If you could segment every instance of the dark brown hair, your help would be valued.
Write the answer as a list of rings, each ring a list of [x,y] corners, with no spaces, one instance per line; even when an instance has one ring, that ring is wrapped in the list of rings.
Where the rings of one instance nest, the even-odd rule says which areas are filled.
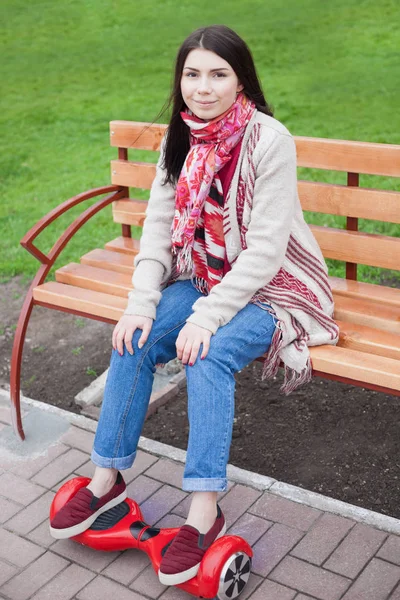
[[[231,29],[223,25],[214,25],[197,29],[185,39],[178,51],[176,58],[174,80],[171,94],[166,105],[162,110],[157,119],[172,105],[172,113],[166,135],[165,157],[163,166],[166,170],[166,176],[165,183],[176,184],[186,157],[190,148],[189,129],[180,116],[180,112],[186,108],[181,92],[181,79],[184,65],[189,52],[195,49],[202,48],[213,52],[229,63],[243,88],[242,92],[255,103],[257,109],[265,114],[273,116],[272,108],[266,102],[255,67],[252,55],[247,45],[242,38]]]

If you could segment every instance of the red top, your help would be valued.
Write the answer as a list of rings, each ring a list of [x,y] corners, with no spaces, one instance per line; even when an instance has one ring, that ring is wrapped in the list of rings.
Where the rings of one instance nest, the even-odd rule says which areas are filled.
[[[240,153],[242,143],[242,139],[234,148],[232,151],[230,161],[218,172],[221,182],[223,190],[224,199],[226,199],[231,182],[234,174]],[[223,274],[225,274],[232,269],[229,264],[225,255],[224,269]]]

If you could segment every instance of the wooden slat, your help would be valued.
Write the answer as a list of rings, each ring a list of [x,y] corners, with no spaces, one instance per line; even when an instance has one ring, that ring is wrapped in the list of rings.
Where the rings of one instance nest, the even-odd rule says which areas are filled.
[[[310,348],[313,370],[355,380],[400,391],[400,365],[399,361],[393,359],[339,347],[325,345]]]
[[[352,232],[343,230],[312,225],[310,227],[323,253],[324,257],[334,259],[362,264],[396,270],[400,270],[400,238],[395,238],[387,236],[371,234],[360,232]]]
[[[400,310],[400,289],[374,284],[356,281],[348,280],[344,278],[334,277],[328,277],[335,297],[340,296],[357,299],[367,298],[373,301],[394,306]]]
[[[33,300],[55,306],[60,306],[64,308],[79,311],[109,319],[116,321],[120,319],[127,305],[127,299],[116,296],[72,286],[56,282],[47,282],[33,289]]]
[[[299,180],[298,185],[299,196],[303,210],[343,216],[362,218],[394,223],[400,223],[400,192],[386,191],[345,186]]]
[[[82,264],[84,264],[107,270],[112,270],[132,276],[134,268],[133,263],[133,256],[119,252],[113,252],[108,250],[96,249],[82,256],[80,260]]]
[[[160,124],[153,124],[120,120],[115,120],[110,122],[110,142],[111,146],[125,148],[133,148],[158,151],[160,147],[160,142],[168,125]]]
[[[298,166],[367,174],[371,174],[400,177],[400,145],[362,142],[319,138],[315,138],[295,136],[297,155],[297,162]]]
[[[145,213],[147,206],[147,201],[139,201],[127,199],[123,199],[118,201],[113,202],[113,206],[112,208],[114,221],[121,224],[126,224],[139,226],[143,226],[146,214]]]
[[[119,296],[126,298],[133,287],[130,275],[109,270],[99,268],[83,264],[75,263],[70,263],[57,270],[55,274],[57,282],[96,291]]]
[[[151,163],[119,160],[111,160],[111,180],[114,185],[118,185],[146,189],[150,189],[156,172],[156,165]]]
[[[377,329],[400,335],[400,312],[398,308],[390,305],[386,305],[366,299],[360,300],[356,300],[348,297],[334,296],[334,319],[340,321],[344,321]]]
[[[338,346],[363,352],[370,354],[374,354],[391,358],[400,361],[400,336],[390,332],[374,329],[370,327],[342,321],[336,321],[340,329],[340,336]]]
[[[139,252],[140,246],[140,240],[132,238],[128,238],[123,236],[120,236],[109,242],[105,244],[105,249],[111,251],[118,252],[131,255],[135,255]]]

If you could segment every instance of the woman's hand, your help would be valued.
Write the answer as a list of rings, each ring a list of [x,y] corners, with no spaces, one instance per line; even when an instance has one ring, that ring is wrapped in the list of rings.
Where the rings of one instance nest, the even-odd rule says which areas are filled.
[[[190,367],[195,363],[201,344],[203,345],[201,359],[204,359],[207,355],[209,349],[212,332],[209,330],[192,323],[187,323],[180,332],[176,341],[177,357],[181,360],[183,364],[189,363]]]
[[[116,348],[121,356],[123,353],[124,342],[128,352],[132,355],[134,352],[132,346],[132,338],[136,329],[141,329],[142,333],[138,342],[138,347],[141,348],[147,340],[153,325],[153,318],[135,315],[123,315],[114,328],[112,336],[112,344],[114,351]]]

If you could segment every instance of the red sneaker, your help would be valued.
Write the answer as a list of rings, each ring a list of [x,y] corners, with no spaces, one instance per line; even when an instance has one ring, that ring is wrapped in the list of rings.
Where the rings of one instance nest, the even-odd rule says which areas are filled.
[[[168,548],[163,557],[160,566],[158,574],[160,582],[165,585],[176,585],[192,579],[197,573],[199,569],[201,561],[206,551],[214,541],[225,534],[226,528],[225,518],[218,504],[217,506],[217,517],[214,524],[206,534],[202,534],[194,527],[190,525],[183,525],[180,529]]]
[[[108,493],[98,498],[86,487],[80,489],[71,500],[64,505],[58,512],[50,523],[50,533],[54,538],[61,539],[73,537],[88,529],[100,514],[112,508],[125,500],[127,496],[126,485],[120,472],[119,471],[114,485]]]

